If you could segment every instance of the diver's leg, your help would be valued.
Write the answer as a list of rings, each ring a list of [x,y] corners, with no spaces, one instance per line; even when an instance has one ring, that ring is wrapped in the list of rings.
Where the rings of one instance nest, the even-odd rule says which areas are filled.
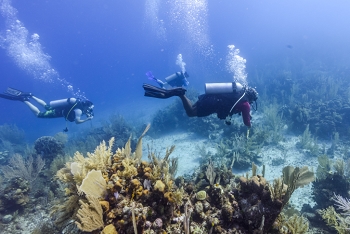
[[[44,107],[47,105],[46,102],[34,96],[31,97],[38,103]]]
[[[182,96],[179,96],[183,104],[184,110],[185,108],[186,114],[190,117],[198,116],[197,115],[197,111],[196,107],[193,106],[191,102],[185,95],[180,95]]]
[[[24,101],[24,102],[37,117],[39,115],[40,111],[38,108],[28,101]]]

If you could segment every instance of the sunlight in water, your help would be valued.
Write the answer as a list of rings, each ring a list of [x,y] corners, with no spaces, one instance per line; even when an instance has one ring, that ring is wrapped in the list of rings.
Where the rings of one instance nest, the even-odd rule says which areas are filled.
[[[36,32],[30,36],[28,31],[22,22],[17,18],[17,10],[11,6],[11,0],[0,0],[0,11],[6,22],[6,30],[0,33],[0,47],[6,50],[9,57],[14,60],[15,64],[21,69],[22,69],[35,78],[48,83],[52,83],[57,82],[67,90],[71,94],[76,97],[85,98],[84,94],[80,90],[74,91],[72,84],[60,77],[57,71],[51,66],[50,61],[51,57],[43,51],[42,47],[39,41],[40,37]]]

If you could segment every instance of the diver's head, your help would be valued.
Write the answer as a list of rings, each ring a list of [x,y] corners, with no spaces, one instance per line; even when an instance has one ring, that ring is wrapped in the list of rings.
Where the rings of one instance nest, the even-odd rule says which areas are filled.
[[[245,91],[245,94],[247,98],[249,103],[251,104],[252,103],[258,99],[258,93],[255,89],[251,87],[247,87]]]
[[[87,117],[91,117],[95,115],[94,114],[93,110],[94,106],[92,102],[88,100],[83,100],[85,101],[81,101],[82,109],[83,113],[86,114]]]

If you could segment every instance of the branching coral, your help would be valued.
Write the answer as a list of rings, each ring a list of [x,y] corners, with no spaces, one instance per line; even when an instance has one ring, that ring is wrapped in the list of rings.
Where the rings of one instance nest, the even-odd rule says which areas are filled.
[[[103,211],[98,199],[93,196],[87,195],[86,196],[87,200],[88,198],[88,203],[86,203],[81,200],[79,201],[80,205],[80,209],[78,211],[77,215],[78,221],[75,222],[78,228],[83,231],[90,232],[91,232],[98,229],[102,229],[104,226],[103,215]]]
[[[347,222],[346,219],[336,212],[333,206],[330,206],[330,207],[318,211],[318,212],[326,223],[327,223],[328,226],[332,227],[340,234],[346,234],[349,232],[347,231],[350,227],[350,226]]]
[[[93,154],[89,153],[86,153],[88,157],[84,160],[84,164],[82,166],[86,167],[89,170],[95,169],[96,170],[100,170],[104,173],[108,167],[111,166],[112,148],[115,140],[114,137],[109,140],[109,142],[108,146],[106,145],[104,141],[96,148]]]
[[[309,223],[307,219],[301,216],[295,214],[287,220],[284,224],[284,230],[281,230],[282,233],[295,234],[303,234],[307,232],[309,228]]]

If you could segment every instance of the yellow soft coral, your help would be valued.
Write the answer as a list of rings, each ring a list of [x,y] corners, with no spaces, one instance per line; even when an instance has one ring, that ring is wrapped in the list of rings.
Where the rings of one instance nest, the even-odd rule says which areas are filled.
[[[126,158],[122,160],[123,170],[118,170],[117,173],[118,176],[124,178],[132,178],[132,177],[137,175],[137,170],[135,166],[133,165],[135,161],[129,158]]]
[[[81,200],[79,202],[81,206],[80,207],[77,214],[78,221],[75,222],[78,228],[83,231],[87,232],[91,232],[98,229],[102,229],[104,227],[103,214],[102,206],[100,204],[98,199],[93,196],[87,195],[86,198],[88,199],[88,203],[86,203]]]
[[[84,166],[88,169],[93,170],[91,169],[100,170],[104,173],[108,167],[111,166],[112,148],[114,144],[114,137],[112,137],[109,141],[108,147],[105,142],[106,141],[102,141],[102,143],[95,149],[94,153],[87,153],[87,157],[88,156],[85,160]]]

